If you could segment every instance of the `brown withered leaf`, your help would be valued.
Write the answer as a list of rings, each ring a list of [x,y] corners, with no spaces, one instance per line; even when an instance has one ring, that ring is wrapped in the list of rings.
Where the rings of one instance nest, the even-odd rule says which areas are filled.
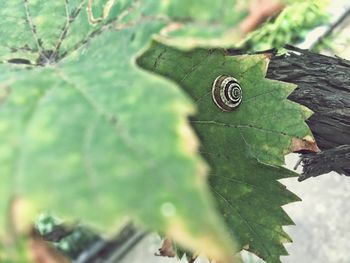
[[[314,139],[310,137],[305,137],[302,139],[294,137],[292,140],[290,147],[290,152],[320,152],[320,150],[317,145]]]
[[[156,252],[156,256],[171,257],[175,257],[176,255],[176,253],[174,249],[173,242],[171,239],[168,238],[164,239],[161,249],[160,247],[157,254]]]

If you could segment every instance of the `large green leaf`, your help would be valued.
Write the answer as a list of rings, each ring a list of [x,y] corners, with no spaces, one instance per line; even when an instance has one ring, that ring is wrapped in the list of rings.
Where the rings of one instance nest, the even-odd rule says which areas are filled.
[[[280,206],[300,200],[276,180],[296,175],[281,167],[284,162],[284,155],[288,153],[293,138],[302,139],[311,134],[304,120],[310,115],[310,111],[286,99],[295,86],[288,84],[265,79],[268,59],[265,55],[243,56],[230,56],[223,50],[194,49],[186,52],[177,50],[159,43],[154,42],[144,54],[138,59],[138,63],[144,68],[172,79],[179,84],[195,103],[197,107],[197,113],[190,121],[201,141],[200,151],[211,167],[210,176],[210,182],[211,188],[216,197],[217,203],[230,228],[232,235],[238,239],[240,247],[255,253],[268,262],[280,262],[279,257],[287,253],[282,243],[291,240],[281,227],[293,223]],[[230,75],[238,79],[243,89],[243,100],[241,105],[231,113],[223,112],[213,103],[211,91],[213,82],[220,75]]]
[[[14,0],[0,2],[0,58],[2,62],[0,66],[0,169],[1,173],[0,236],[4,236],[5,223],[11,198],[15,197],[35,212],[49,210],[65,218],[81,219],[103,230],[114,229],[130,218],[148,229],[157,230],[172,237],[186,247],[228,262],[233,260],[232,243],[226,235],[223,225],[216,213],[205,180],[206,167],[196,151],[196,140],[185,119],[193,110],[192,104],[172,83],[141,70],[134,64],[134,57],[145,45],[151,36],[164,25],[163,20],[145,13],[155,3],[141,5],[138,1],[118,0],[106,19],[95,26],[89,25],[86,10],[86,1],[54,1]],[[108,1],[96,1],[93,7],[95,18],[102,14],[102,5]],[[24,210],[16,208],[21,214],[15,214],[16,219],[25,224],[34,218],[24,216]]]

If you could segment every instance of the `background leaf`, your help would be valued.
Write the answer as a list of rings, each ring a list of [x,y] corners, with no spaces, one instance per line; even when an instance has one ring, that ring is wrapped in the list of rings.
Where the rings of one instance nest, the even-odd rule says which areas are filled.
[[[203,46],[207,47],[210,46],[232,46],[241,39],[242,35],[237,25],[247,16],[249,12],[248,8],[251,1],[228,0],[219,0],[214,3],[208,0],[191,0],[193,1],[180,0],[176,1],[156,1],[161,3],[159,5],[155,0],[153,5],[150,5],[150,12],[161,14],[167,18],[168,22],[167,26],[159,33],[158,38],[170,45],[185,49],[189,49],[194,47]]]
[[[288,152],[293,138],[304,139],[311,134],[304,120],[310,116],[310,111],[288,100],[287,97],[296,86],[288,84],[265,79],[268,59],[265,55],[243,56],[230,56],[223,50],[194,49],[186,52],[177,50],[159,43],[154,42],[149,48],[138,60],[138,64],[151,71],[172,79],[179,84],[195,103],[197,107],[197,113],[190,121],[201,141],[200,151],[211,167],[210,174],[210,183],[212,191],[216,197],[217,203],[230,228],[231,232],[238,240],[240,247],[253,252],[268,262],[280,262],[279,257],[287,253],[282,244],[291,240],[281,227],[293,223],[280,206],[299,200],[276,180],[297,175],[281,167],[284,162],[284,155]],[[211,88],[214,81],[220,75],[230,75],[238,79],[243,89],[243,100],[241,105],[231,113],[223,112],[212,102]]]

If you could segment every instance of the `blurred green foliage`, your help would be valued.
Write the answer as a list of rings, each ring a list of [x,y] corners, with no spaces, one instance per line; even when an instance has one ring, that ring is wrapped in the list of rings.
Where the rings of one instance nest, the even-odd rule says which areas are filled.
[[[88,228],[80,225],[70,227],[56,217],[52,216],[48,214],[41,214],[36,223],[36,228],[40,235],[45,239],[51,242],[53,246],[66,256],[71,259],[77,259],[80,255],[82,253],[97,242],[103,239]]]
[[[258,51],[267,50],[273,48],[281,48],[286,44],[296,44],[302,41],[307,33],[311,30],[319,26],[329,22],[329,16],[325,10],[324,1],[309,1],[302,3],[298,1],[284,9],[277,17],[272,18],[255,31],[249,34],[243,42],[239,46],[244,50],[253,52]]]

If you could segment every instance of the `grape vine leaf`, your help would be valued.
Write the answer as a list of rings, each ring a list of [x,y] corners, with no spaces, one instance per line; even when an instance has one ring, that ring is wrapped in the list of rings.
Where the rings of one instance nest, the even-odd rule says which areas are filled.
[[[312,140],[311,133],[304,121],[312,114],[309,110],[293,102],[287,100],[287,96],[295,89],[294,85],[266,79],[265,76],[269,58],[265,55],[255,55],[231,56],[223,50],[215,49],[195,49],[188,51],[178,50],[154,41],[144,54],[138,58],[137,62],[141,67],[171,79],[178,83],[197,105],[197,114],[189,119],[201,142],[200,152],[211,167],[210,176],[210,184],[212,191],[216,197],[217,203],[229,227],[232,234],[238,241],[240,249],[246,249],[258,255],[269,263],[280,262],[279,256],[287,254],[283,243],[291,240],[281,227],[293,223],[281,206],[300,199],[290,192],[277,180],[297,175],[281,166],[284,162],[284,155],[288,153],[294,137],[304,140]],[[220,75],[230,75],[236,78],[241,84],[243,91],[243,100],[241,105],[231,113],[223,112],[213,103],[211,91],[213,82]]]
[[[187,49],[200,46],[221,46],[219,47],[228,46],[232,47],[233,43],[238,42],[243,37],[237,25],[247,16],[250,1],[224,0],[219,0],[214,2],[210,0],[179,0],[175,1],[163,1],[160,5],[154,2],[154,6],[150,5],[150,12],[157,14],[161,13],[167,16],[168,22],[167,26],[161,30],[157,38],[163,42],[169,45]]]
[[[187,116],[194,111],[192,104],[175,85],[168,81],[139,69],[134,60],[135,56],[148,42],[151,36],[164,26],[164,20],[145,13],[156,1],[143,2],[127,0],[117,1],[104,21],[93,26],[88,23],[87,2],[78,0],[54,1],[13,0],[0,2],[0,62],[0,193],[0,237],[5,237],[5,220],[9,215],[9,205],[13,198],[29,205],[31,211],[51,210],[59,216],[70,219],[81,219],[103,230],[114,229],[130,218],[149,229],[157,230],[172,237],[187,248],[227,262],[233,262],[232,243],[225,232],[224,224],[218,216],[205,179],[206,166],[196,151],[196,140],[186,120]],[[99,17],[107,0],[95,0],[93,7],[94,17]],[[24,224],[33,219],[31,213],[23,214],[23,208],[15,219]]]

